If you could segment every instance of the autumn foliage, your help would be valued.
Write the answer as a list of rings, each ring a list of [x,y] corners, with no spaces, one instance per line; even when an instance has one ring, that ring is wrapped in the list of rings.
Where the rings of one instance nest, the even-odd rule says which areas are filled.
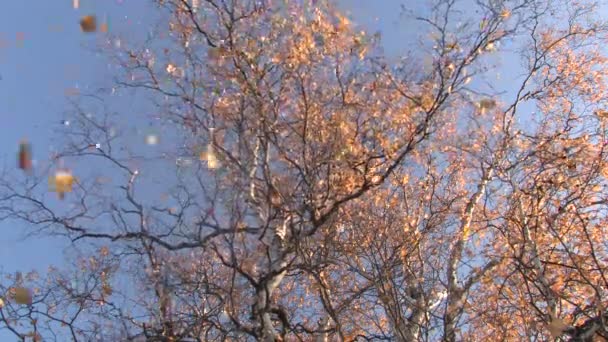
[[[525,341],[548,340],[594,341],[608,338],[608,269],[607,220],[608,150],[607,61],[603,49],[608,28],[593,15],[600,7],[588,2],[534,0],[498,1],[429,0],[428,8],[408,19],[422,23],[424,42],[399,62],[382,54],[380,37],[359,28],[329,1],[157,0],[158,10],[166,14],[165,30],[144,43],[137,41],[100,47],[120,70],[111,93],[82,97],[74,103],[72,126],[63,132],[65,148],[29,176],[7,169],[0,182],[0,214],[4,219],[18,220],[37,233],[65,236],[74,248],[67,267],[54,268],[42,275],[32,271],[19,280],[10,275],[0,283],[0,326],[22,339],[172,341]],[[126,111],[121,119],[106,109],[120,93],[142,95],[155,114],[149,119],[167,126],[160,146],[146,149],[130,140],[124,118],[137,116]],[[75,177],[63,202],[56,202],[42,181],[64,164],[71,163]],[[521,61],[517,77],[497,81],[495,59],[500,55]],[[14,298],[27,288],[29,303]],[[188,165],[173,162],[185,156],[192,157]],[[161,153],[162,141],[176,142]],[[476,8],[472,17],[462,8]]]

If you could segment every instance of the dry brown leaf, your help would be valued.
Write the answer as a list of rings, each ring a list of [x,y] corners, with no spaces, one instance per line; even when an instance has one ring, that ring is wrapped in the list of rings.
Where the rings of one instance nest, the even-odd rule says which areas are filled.
[[[80,21],[81,30],[88,33],[95,32],[97,28],[96,21],[96,17],[93,15],[88,15],[83,17]]]
[[[27,305],[31,304],[32,300],[31,295],[29,290],[25,288],[19,287],[20,288],[15,288],[14,293],[14,298],[16,303],[20,304]]]

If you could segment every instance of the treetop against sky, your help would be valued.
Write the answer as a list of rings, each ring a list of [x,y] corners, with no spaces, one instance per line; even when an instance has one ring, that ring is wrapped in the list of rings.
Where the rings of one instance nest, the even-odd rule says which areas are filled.
[[[526,340],[593,341],[608,338],[606,217],[607,213],[607,57],[603,48],[608,32],[601,4],[588,1],[509,0],[434,0],[416,2],[221,0],[164,0],[100,2],[72,0],[59,6],[39,1],[45,19],[19,3],[4,3],[15,46],[4,46],[0,58],[6,66],[0,85],[10,99],[2,108],[9,120],[0,183],[0,214],[3,243],[0,286],[0,339],[25,341],[522,341]]]

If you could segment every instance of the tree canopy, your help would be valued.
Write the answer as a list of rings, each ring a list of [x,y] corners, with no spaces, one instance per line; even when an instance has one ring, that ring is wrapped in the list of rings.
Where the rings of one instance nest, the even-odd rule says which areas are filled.
[[[422,41],[397,61],[382,54],[380,34],[363,31],[330,1],[155,0],[161,19],[157,30],[144,41],[114,43],[115,36],[99,47],[118,69],[106,91],[74,97],[69,124],[59,132],[63,149],[42,165],[31,166],[29,146],[21,144],[18,169],[5,169],[0,178],[0,218],[20,221],[32,233],[65,237],[75,256],[66,267],[9,276],[0,280],[0,328],[9,330],[22,340],[128,341],[591,341],[608,337],[608,245],[605,239],[608,215],[607,57],[603,49],[608,27],[597,15],[600,5],[589,1],[519,0],[428,0],[425,9],[404,7],[404,19],[422,23]],[[144,101],[152,113],[144,142],[134,140],[135,114],[123,107],[120,114],[110,110],[117,92]],[[497,92],[496,56],[519,59],[522,72],[507,92]]]

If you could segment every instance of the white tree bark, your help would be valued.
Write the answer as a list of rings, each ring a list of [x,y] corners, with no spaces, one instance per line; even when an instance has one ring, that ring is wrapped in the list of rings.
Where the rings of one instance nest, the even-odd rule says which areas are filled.
[[[330,329],[331,325],[331,320],[329,316],[330,315],[325,315],[325,316],[319,323],[319,329],[323,330],[327,330]],[[318,342],[330,342],[329,336],[329,332],[324,332],[320,334],[319,334],[316,339],[315,341]]]
[[[286,273],[285,268],[287,265],[285,249],[285,242],[283,238],[284,235],[282,230],[287,230],[286,226],[290,218],[287,218],[282,226],[271,228],[272,239],[269,246],[270,270],[271,277],[266,280],[263,288],[258,291],[256,298],[256,309],[261,319],[262,340],[270,342],[276,341],[276,332],[272,323],[270,309],[272,295],[283,279]]]
[[[444,321],[444,339],[447,341],[455,341],[456,337],[456,324],[459,314],[459,310],[463,308],[466,293],[466,289],[458,284],[458,280],[457,269],[462,257],[464,246],[467,239],[475,208],[485,191],[487,185],[493,174],[493,169],[489,169],[484,176],[478,186],[477,190],[470,199],[467,204],[461,220],[460,230],[460,234],[458,238],[451,249],[450,258],[449,256],[447,274],[448,278],[447,297],[447,306]]]

